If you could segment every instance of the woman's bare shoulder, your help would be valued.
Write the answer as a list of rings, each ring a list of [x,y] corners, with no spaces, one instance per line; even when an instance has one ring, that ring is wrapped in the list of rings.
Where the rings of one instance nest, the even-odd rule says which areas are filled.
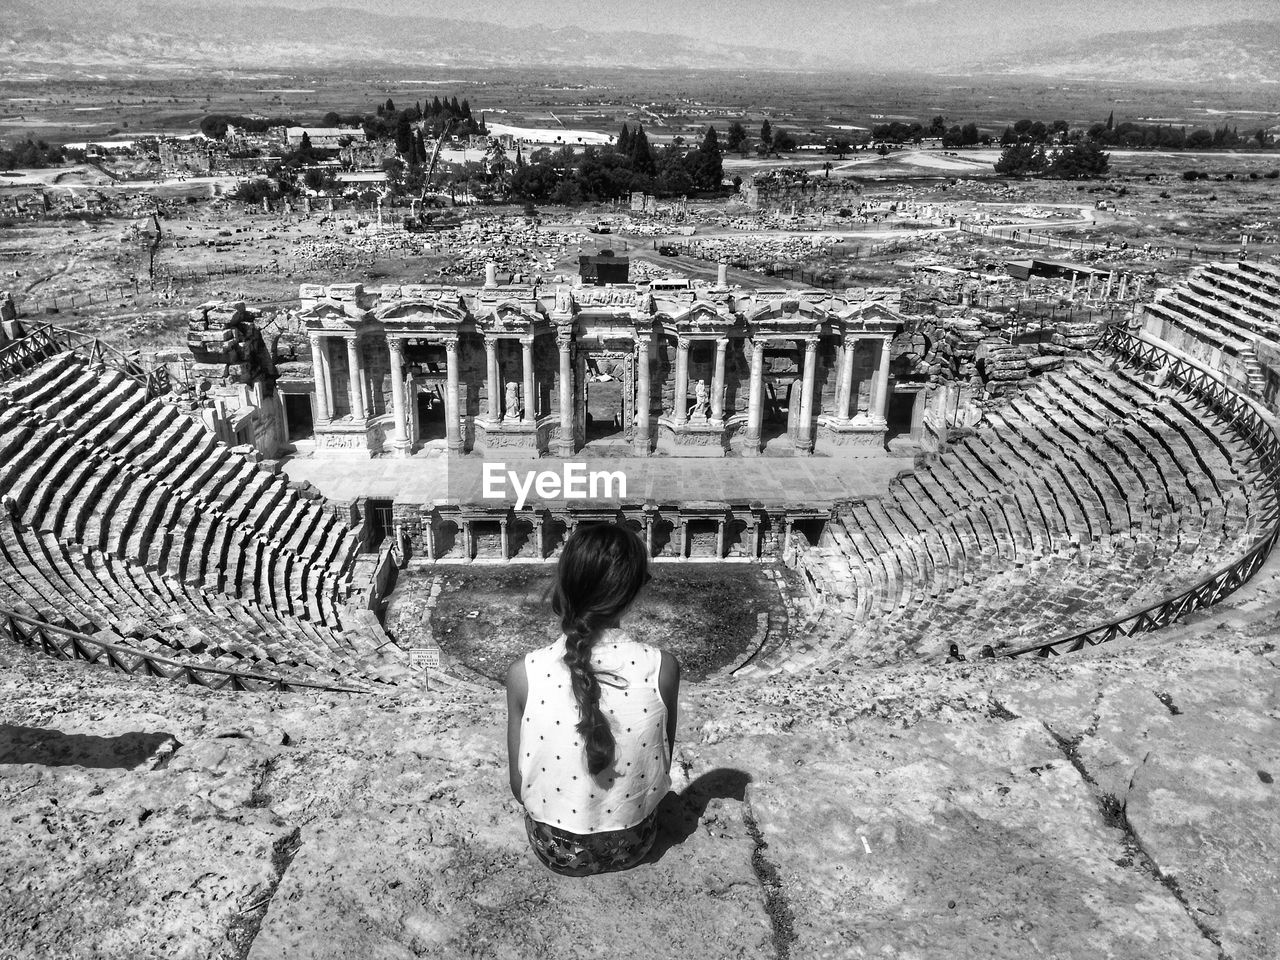
[[[511,663],[506,673],[506,686],[509,691],[515,690],[520,691],[527,689],[527,675],[524,657],[519,657]]]
[[[681,667],[677,658],[668,651],[657,648],[661,658],[661,664],[659,672],[659,684],[678,684],[681,674]]]

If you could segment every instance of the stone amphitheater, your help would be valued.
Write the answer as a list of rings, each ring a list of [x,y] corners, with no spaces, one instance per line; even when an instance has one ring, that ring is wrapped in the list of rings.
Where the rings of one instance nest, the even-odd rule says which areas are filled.
[[[7,324],[0,359],[0,608],[2,623],[0,957],[698,957],[1269,958],[1280,956],[1280,830],[1274,779],[1280,768],[1278,523],[1280,450],[1274,419],[1280,375],[1280,266],[1244,262],[1207,264],[1118,324],[1022,347],[960,311],[900,330],[931,345],[906,361],[927,374],[926,443],[875,496],[833,489],[824,514],[786,524],[783,510],[760,506],[764,550],[794,572],[793,622],[735,664],[683,690],[677,752],[657,849],[638,870],[581,881],[549,875],[527,853],[518,809],[507,792],[502,690],[462,670],[426,670],[380,620],[389,567],[406,560],[404,543],[378,548],[363,504],[335,500],[219,427],[166,368],[51,328]]]

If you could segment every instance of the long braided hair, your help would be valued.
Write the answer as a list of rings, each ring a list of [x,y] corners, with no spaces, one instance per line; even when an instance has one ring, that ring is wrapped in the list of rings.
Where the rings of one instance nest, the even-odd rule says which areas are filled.
[[[601,682],[591,663],[592,650],[600,632],[628,608],[648,578],[648,555],[644,543],[633,532],[612,523],[580,526],[566,542],[558,564],[557,579],[552,598],[553,611],[559,616],[567,643],[564,661],[569,669],[580,716],[577,729],[583,741],[589,772],[593,777],[613,764],[615,757],[615,736],[600,706]]]

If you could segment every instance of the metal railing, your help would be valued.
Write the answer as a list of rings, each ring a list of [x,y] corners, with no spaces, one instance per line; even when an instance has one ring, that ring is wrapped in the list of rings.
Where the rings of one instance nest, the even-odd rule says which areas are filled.
[[[63,661],[77,660],[103,665],[128,675],[154,676],[199,685],[214,690],[299,692],[306,690],[368,694],[365,688],[320,683],[178,661],[131,647],[110,642],[13,612],[0,610],[0,636]]]
[[[1099,345],[1138,367],[1169,370],[1169,381],[1185,389],[1229,423],[1254,451],[1248,462],[1256,467],[1271,488],[1269,500],[1261,519],[1263,531],[1252,547],[1228,566],[1199,581],[1141,609],[1077,633],[996,653],[1000,657],[1052,657],[1164,627],[1193,611],[1216,604],[1248,581],[1265,563],[1280,537],[1280,438],[1268,417],[1253,403],[1202,368],[1117,326],[1106,329]]]
[[[29,331],[22,337],[0,348],[0,383],[26,372],[58,353],[73,350],[81,350],[90,365],[110,366],[144,386],[149,400],[168,392],[171,386],[168,370],[162,363],[147,365],[137,353],[125,353],[96,337],[50,324],[43,324]]]

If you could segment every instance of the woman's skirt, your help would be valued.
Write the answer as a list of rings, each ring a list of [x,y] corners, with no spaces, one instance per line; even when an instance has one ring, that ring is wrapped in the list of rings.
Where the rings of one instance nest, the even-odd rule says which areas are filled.
[[[626,829],[589,834],[576,834],[536,821],[526,813],[526,829],[532,849],[542,863],[556,873],[567,876],[582,876],[629,869],[643,860],[653,845],[657,832],[657,810],[639,824]]]

